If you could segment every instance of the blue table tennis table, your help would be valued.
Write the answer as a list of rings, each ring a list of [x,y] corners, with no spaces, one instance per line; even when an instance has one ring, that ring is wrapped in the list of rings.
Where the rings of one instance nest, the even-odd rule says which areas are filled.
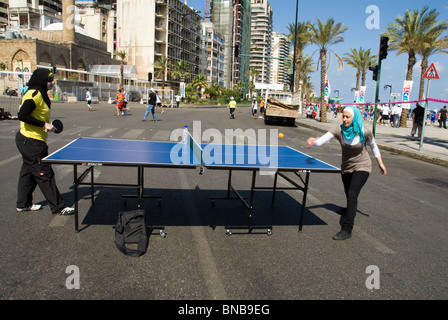
[[[303,192],[298,231],[302,231],[310,173],[339,173],[340,169],[287,146],[277,146],[198,144],[190,135],[187,143],[115,139],[93,138],[78,138],[44,158],[43,161],[53,164],[73,165],[74,183],[75,232],[79,232],[78,186],[83,185],[90,185],[92,206],[94,202],[94,186],[110,186],[131,187],[139,189],[136,195],[123,195],[123,197],[137,197],[137,206],[141,207],[142,198],[158,198],[160,203],[160,195],[144,195],[144,168],[172,168],[199,169],[199,173],[203,174],[205,169],[214,170],[228,170],[227,191],[224,196],[210,197],[213,204],[215,199],[234,200],[240,200],[248,210],[248,226],[225,226],[227,234],[231,234],[233,229],[246,229],[250,232],[255,229],[266,229],[269,235],[272,231],[272,226],[257,226],[252,223],[255,190],[272,190],[272,205],[274,205],[276,190],[299,190]],[[96,166],[137,167],[137,184],[130,184],[99,183],[94,181],[94,170]],[[247,171],[252,172],[252,180],[249,201],[241,195],[232,184],[232,171]],[[269,171],[275,176],[273,186],[256,186],[256,175],[264,170]],[[289,183],[290,187],[280,187],[276,184],[279,176]],[[84,172],[78,175],[78,166],[85,168]],[[84,181],[90,173],[90,183]]]

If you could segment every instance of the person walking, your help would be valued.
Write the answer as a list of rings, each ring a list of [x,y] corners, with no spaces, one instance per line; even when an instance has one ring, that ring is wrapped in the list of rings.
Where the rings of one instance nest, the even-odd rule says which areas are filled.
[[[123,96],[123,100],[122,115],[126,116],[127,114],[127,94],[124,88],[122,86],[121,89],[120,89]]]
[[[384,104],[382,107],[381,114],[382,114],[380,122],[381,122],[381,125],[386,126],[389,124],[390,120],[391,109],[390,108],[387,104]]]
[[[264,118],[265,105],[265,101],[264,101],[263,97],[261,97],[260,104],[260,118]]]
[[[230,113],[230,119],[235,119],[235,114],[234,116],[235,112],[236,108],[237,108],[236,101],[235,101],[233,96],[230,97],[230,101],[228,105],[228,106]]]
[[[16,135],[16,145],[22,157],[22,165],[19,176],[16,208],[17,212],[34,211],[41,210],[41,205],[37,204],[33,204],[33,192],[38,185],[48,203],[53,214],[69,215],[74,213],[75,208],[66,206],[57,187],[55,180],[55,175],[50,164],[40,161],[48,155],[48,146],[46,142],[48,134],[48,132],[55,132],[55,128],[50,122],[50,114],[51,102],[48,96],[47,91],[52,89],[54,85],[54,76],[51,71],[43,68],[37,68],[33,73],[28,83],[29,88],[23,97],[21,105],[19,108],[18,117],[20,121],[20,129]]]
[[[91,106],[92,99],[92,95],[88,88],[84,89],[86,90],[86,97],[85,99],[87,103],[87,105],[89,109],[89,111],[92,111],[93,110]]]
[[[258,108],[257,103],[258,105],[256,98],[253,98],[252,105],[252,115],[255,120],[257,117],[257,106]]]
[[[158,95],[158,91],[155,92],[156,96],[156,107],[159,107],[161,111],[162,115],[164,112],[162,105],[162,100],[159,94]]]
[[[345,240],[351,237],[358,204],[358,197],[362,188],[366,182],[372,169],[372,165],[370,157],[366,147],[367,144],[372,150],[382,175],[387,174],[387,170],[384,164],[378,147],[371,131],[364,126],[361,113],[356,107],[348,106],[343,110],[342,119],[342,124],[332,129],[320,137],[307,139],[308,147],[317,146],[321,146],[335,137],[341,145],[342,153],[341,176],[346,197],[346,208],[341,211],[341,230],[333,236],[333,240]]]
[[[123,115],[124,107],[124,96],[121,90],[122,89],[117,90],[117,94],[115,99],[113,103],[117,104],[116,105],[116,115],[119,116],[120,116],[120,111],[121,111]]]
[[[152,112],[151,113],[153,117],[153,121],[157,121],[157,119],[155,113],[155,107],[157,100],[156,93],[155,95],[155,90],[151,88],[149,92],[148,104],[147,109],[145,113],[142,121],[146,121],[147,118],[150,112]]]
[[[415,107],[411,114],[411,117],[413,121],[413,125],[411,131],[411,137],[415,137],[414,136],[417,131],[418,135],[418,139],[419,138],[421,137],[423,121],[424,121],[424,114],[425,110],[418,102]]]
[[[443,128],[447,129],[446,125],[447,115],[447,108],[445,105],[439,112],[439,129],[440,127],[441,129],[443,124]]]
[[[181,99],[182,98],[180,94],[177,94],[175,97],[176,104],[176,108],[179,108],[180,103]]]
[[[394,105],[393,114],[394,115],[393,126],[397,128],[400,127],[400,124],[402,112],[402,108],[400,104],[396,104],[398,105]]]

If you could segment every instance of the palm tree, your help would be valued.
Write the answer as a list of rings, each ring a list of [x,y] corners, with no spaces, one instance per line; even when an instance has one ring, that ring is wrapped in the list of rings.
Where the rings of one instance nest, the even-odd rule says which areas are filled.
[[[423,32],[421,40],[425,44],[418,48],[416,52],[422,57],[421,66],[421,71],[419,91],[419,100],[423,99],[424,84],[424,80],[423,76],[428,67],[428,60],[430,56],[434,55],[439,53],[448,54],[448,37],[446,36],[440,37],[444,31],[446,31],[448,27],[448,23],[446,20],[437,23]]]
[[[188,62],[187,62],[183,60],[179,60],[174,66],[174,69],[172,73],[174,77],[180,78],[183,76],[187,78],[188,78],[192,75],[189,72],[190,68]]]
[[[157,60],[154,64],[155,72],[155,76],[162,79],[162,101],[164,98],[164,89],[166,81],[166,76],[170,73],[169,69],[171,68],[171,61],[165,57],[161,57],[161,58]]]
[[[124,59],[126,58],[127,54],[126,52],[122,50],[123,51],[116,51],[115,55],[116,54],[121,60],[120,67],[120,88],[124,86]]]
[[[345,57],[342,59],[350,66],[356,68],[356,81],[355,90],[359,90],[359,83],[361,79],[361,86],[365,86],[365,81],[366,73],[368,68],[376,63],[377,56],[370,54],[370,49],[364,50],[361,46],[358,50],[354,49],[350,49],[351,53],[344,53]]]
[[[340,23],[335,23],[333,18],[328,19],[326,23],[324,23],[317,17],[317,26],[313,24],[310,24],[311,39],[311,43],[316,44],[319,48],[319,59],[321,63],[321,83],[320,90],[321,98],[321,113],[320,122],[327,122],[327,115],[326,113],[327,107],[324,103],[325,78],[327,67],[327,53],[331,46],[344,41],[344,38],[340,35],[349,28]],[[343,61],[336,53],[332,51],[338,59],[338,70],[343,69]]]
[[[354,49],[350,49],[351,53],[345,53],[344,56],[345,56],[343,59],[347,64],[348,65],[355,68],[356,70],[356,79],[355,90],[358,91],[359,89],[359,81],[360,83],[362,65],[361,54],[363,50],[361,46],[359,50]]]
[[[204,93],[209,95],[211,99],[216,99],[220,96],[222,95],[222,89],[219,85],[218,83],[213,83],[212,85],[204,90]]]
[[[311,77],[309,76],[306,77],[306,82],[303,83],[302,90],[303,96],[304,96],[306,101],[310,101],[310,98],[311,94],[315,88],[311,81]]]
[[[362,56],[362,62],[363,62],[361,66],[361,86],[365,86],[366,77],[367,71],[369,68],[377,63],[377,55],[372,55],[369,49],[363,51]]]
[[[187,99],[188,102],[198,99],[198,95],[197,91],[193,88],[192,84],[187,84],[185,87],[185,95]]]
[[[310,22],[307,22],[302,23],[298,23],[296,28],[296,24],[288,24],[287,27],[289,34],[286,35],[292,46],[296,45],[294,49],[296,54],[295,71],[296,69],[294,83],[296,87],[299,83],[300,79],[300,72],[298,72],[301,68],[301,64],[303,60],[303,56],[302,55],[303,51],[307,45],[311,43]],[[295,88],[291,88],[295,92],[296,92]],[[296,39],[296,33],[297,35],[297,42]]]
[[[441,37],[443,38],[438,38],[438,36],[433,37],[428,39],[427,46],[418,49],[418,54],[422,55],[421,68],[421,72],[419,92],[419,100],[423,99],[424,84],[424,80],[423,76],[426,71],[428,67],[428,58],[432,55],[439,53],[448,54],[448,51],[445,49],[448,49],[448,36]]]
[[[302,56],[300,64],[300,68],[296,70],[296,75],[300,76],[299,77],[299,82],[301,79],[302,83],[302,96],[306,97],[307,93],[309,96],[309,92],[305,91],[312,87],[312,84],[310,88],[310,84],[309,86],[310,78],[309,73],[314,72],[316,71],[315,66],[315,65],[312,60],[312,57],[306,54]]]
[[[413,68],[417,61],[416,55],[419,48],[426,46],[423,35],[436,25],[437,27],[436,21],[438,14],[435,9],[430,11],[426,5],[421,11],[417,10],[410,11],[409,9],[406,10],[404,16],[400,15],[393,22],[388,25],[384,34],[385,36],[389,37],[389,50],[396,51],[396,55],[399,55],[403,53],[408,53],[408,62],[406,76],[406,80],[412,80]],[[408,109],[403,108],[402,116],[400,126],[402,127],[406,127]]]
[[[256,77],[260,74],[259,68],[258,70],[256,67],[250,67],[248,71],[247,69],[247,74],[249,77],[250,78],[248,86],[249,91],[249,95],[250,99],[253,95],[253,92],[255,88],[255,81]]]
[[[208,85],[207,81],[204,76],[205,75],[200,74],[196,76],[192,83],[192,85],[195,90],[199,90],[200,95],[202,98],[202,90],[208,87]]]
[[[235,95],[236,96],[240,98],[242,97],[242,93],[244,89],[244,85],[242,80],[239,80],[234,87]]]

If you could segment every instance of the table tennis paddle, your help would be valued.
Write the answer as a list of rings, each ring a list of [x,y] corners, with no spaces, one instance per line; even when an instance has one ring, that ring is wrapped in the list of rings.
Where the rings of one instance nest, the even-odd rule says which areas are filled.
[[[57,134],[62,132],[63,130],[63,124],[61,120],[57,119],[56,119],[52,121],[52,125],[55,127],[55,131],[53,131]]]

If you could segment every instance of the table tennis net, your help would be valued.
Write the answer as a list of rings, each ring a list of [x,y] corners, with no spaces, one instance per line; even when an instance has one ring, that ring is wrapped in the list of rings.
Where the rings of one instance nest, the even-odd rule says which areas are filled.
[[[187,132],[188,137],[187,139],[187,143],[190,149],[193,153],[196,158],[199,162],[200,166],[200,170],[202,173],[204,164],[203,157],[203,150],[201,147],[195,140],[189,132]]]

